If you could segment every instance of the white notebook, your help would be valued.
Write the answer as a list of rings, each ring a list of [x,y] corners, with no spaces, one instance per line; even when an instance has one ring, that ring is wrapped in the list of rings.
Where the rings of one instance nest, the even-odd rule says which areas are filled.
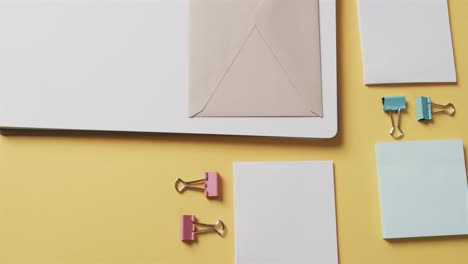
[[[311,138],[329,138],[335,136],[337,129],[336,29],[335,0],[320,0],[320,22],[324,113],[322,118],[289,117],[275,118],[189,118],[188,113],[188,0],[0,0],[0,118],[0,129],[16,128],[148,132],[241,135]]]
[[[362,52],[364,65],[365,84],[448,82],[456,82],[456,75],[448,8],[447,0],[358,0],[359,17]]]
[[[333,162],[332,161],[303,161],[299,162],[240,162],[234,164],[235,231],[235,258],[236,264],[308,264],[312,263],[329,264],[338,264]]]

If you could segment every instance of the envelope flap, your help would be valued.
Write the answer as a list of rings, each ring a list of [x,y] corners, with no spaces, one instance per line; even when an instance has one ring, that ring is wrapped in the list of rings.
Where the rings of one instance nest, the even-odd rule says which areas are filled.
[[[214,93],[248,38],[255,24],[255,11],[262,0],[190,0],[190,67],[189,112],[190,116],[194,116],[203,110],[210,98]]]
[[[257,9],[256,16],[256,26],[263,37],[271,49],[274,55],[283,68],[293,86],[301,94],[305,104],[311,111],[321,115],[323,111],[322,106],[321,60],[320,41],[319,0],[264,0]]]
[[[202,112],[196,115],[199,117],[214,117],[219,116],[228,117],[290,117],[294,116],[309,117],[318,117],[319,115],[310,111],[305,105],[300,94],[293,88],[291,83],[285,74],[283,69],[272,54],[266,43],[260,35],[257,30],[254,30],[220,85]]]

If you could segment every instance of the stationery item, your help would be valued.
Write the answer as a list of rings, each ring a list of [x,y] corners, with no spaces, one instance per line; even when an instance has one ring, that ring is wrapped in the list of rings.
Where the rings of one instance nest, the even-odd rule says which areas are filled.
[[[196,0],[190,2],[190,42],[189,113],[190,117],[243,116],[249,117],[268,116],[274,117],[287,116],[304,116],[319,117],[323,116],[321,69],[319,11],[319,0],[244,0],[230,1],[208,0]]]
[[[182,215],[180,219],[180,239],[183,241],[194,241],[197,234],[207,233],[214,232],[221,236],[224,236],[225,230],[225,225],[221,220],[217,220],[215,224],[206,224],[197,222],[197,221],[194,215]],[[204,229],[197,230],[196,226],[204,227],[208,227]]]
[[[241,264],[304,263],[338,264],[333,165],[332,161],[302,161],[300,162],[244,162],[234,163],[234,195],[235,217],[235,264]]]
[[[190,43],[191,29],[189,4],[202,1],[172,0],[120,0],[116,1],[102,0],[85,1],[71,0],[50,0],[0,1],[0,73],[0,129],[12,131],[27,129],[26,134],[45,129],[62,130],[117,131],[261,136],[304,138],[333,138],[337,131],[336,23],[336,0],[320,0],[320,46],[322,106],[322,117],[236,117],[192,118],[188,117]],[[214,39],[225,36],[223,32],[211,32]],[[217,53],[224,46],[218,46],[210,52]],[[203,2],[235,2],[240,4],[244,1],[209,1]],[[306,69],[312,77],[314,69]],[[278,101],[277,108],[282,109],[282,103]],[[309,93],[302,97],[309,101]],[[226,23],[221,20],[212,23]],[[309,30],[310,37],[315,33]],[[265,21],[272,16],[265,16]]]
[[[364,66],[364,78],[366,84],[399,83],[455,82],[457,82],[454,58],[447,0],[358,0],[361,43]]]
[[[419,96],[421,97],[417,97],[416,101],[417,113],[417,120],[419,121],[423,121],[432,120],[433,113],[434,114],[446,114],[452,116],[455,114],[455,108],[453,104],[449,103],[445,105],[436,104],[432,102],[430,97]],[[433,108],[437,108],[442,109],[444,110],[434,111],[433,112]]]
[[[219,193],[219,176],[218,172],[205,172],[205,176],[203,179],[191,181],[185,181],[179,178],[175,182],[175,188],[177,192],[182,193],[186,190],[191,190],[200,191],[204,192],[204,193],[207,198],[211,198],[218,197]],[[195,187],[200,184],[204,184],[204,187]],[[178,187],[182,184],[182,187]]]
[[[394,143],[376,143],[377,165],[377,170],[379,181],[380,204],[383,235],[385,239],[438,236],[461,235],[468,234],[468,191],[464,152],[462,140],[437,140]]]
[[[406,98],[403,96],[388,96],[382,98],[383,108],[384,112],[388,113],[391,121],[392,127],[390,131],[390,135],[395,139],[400,139],[404,136],[404,132],[402,130],[400,126],[401,124],[400,118],[401,114],[401,110],[406,110]],[[398,115],[397,114],[397,118],[396,127],[392,114],[392,112],[397,111]]]

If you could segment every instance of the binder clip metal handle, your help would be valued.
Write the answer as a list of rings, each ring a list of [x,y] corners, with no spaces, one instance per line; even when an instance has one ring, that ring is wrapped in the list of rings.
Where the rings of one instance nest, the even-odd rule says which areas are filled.
[[[421,96],[416,99],[417,113],[417,117],[418,121],[428,120],[432,120],[433,115],[436,114],[446,114],[450,116],[454,115],[456,111],[455,106],[451,103],[445,104],[447,105],[436,104],[432,102],[430,97],[427,97]],[[433,108],[443,109],[438,111],[433,111]]]
[[[401,130],[400,125],[400,121],[401,109],[398,109],[397,120],[397,125],[396,127],[392,115],[390,111],[389,114],[391,121],[392,127],[389,134],[395,139],[400,139],[404,136],[404,132]]]
[[[450,116],[454,116],[456,111],[455,106],[451,103],[450,103],[443,105],[432,103],[432,107],[435,108],[443,109],[445,110],[434,111],[431,113],[436,114],[446,114]]]
[[[195,222],[194,225],[202,227],[208,227],[208,228],[200,230],[195,230],[194,232],[195,234],[199,234],[206,233],[215,232],[220,236],[224,236],[225,232],[225,227],[224,223],[220,220],[217,220],[215,224],[207,224]]]
[[[224,236],[225,232],[225,225],[221,220],[217,220],[215,224],[206,224],[197,222],[194,215],[182,215],[180,221],[181,234],[180,239],[183,241],[195,241],[195,234],[211,233],[212,232],[217,233],[220,237]],[[208,227],[204,229],[197,230],[196,226],[204,227]]]
[[[395,139],[400,139],[404,136],[404,132],[401,128],[401,112],[402,110],[406,110],[406,98],[403,96],[388,96],[382,98],[383,108],[384,112],[386,112],[389,114],[392,126],[392,127],[389,134]],[[397,111],[397,121],[395,124],[392,114],[393,111]]]
[[[218,197],[219,193],[219,176],[218,172],[206,172],[204,178],[199,180],[189,181],[185,181],[179,178],[176,180],[174,185],[177,192],[182,193],[186,190],[200,191],[204,192],[205,196],[209,198]],[[200,185],[203,184],[203,187],[197,187],[197,185]]]

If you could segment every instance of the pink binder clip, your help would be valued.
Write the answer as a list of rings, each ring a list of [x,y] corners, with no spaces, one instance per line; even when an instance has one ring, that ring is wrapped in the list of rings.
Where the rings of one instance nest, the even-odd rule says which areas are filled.
[[[187,189],[199,191],[203,191],[206,197],[210,198],[217,197],[218,197],[219,193],[219,176],[218,172],[206,172],[205,175],[204,179],[197,180],[193,181],[188,181],[188,182],[181,180],[183,179],[178,178],[175,183],[175,188],[177,192],[181,193],[185,191]],[[192,185],[199,185],[204,183],[204,187],[196,187]],[[184,184],[183,185],[180,189],[179,186],[180,184]]]
[[[181,241],[195,241],[195,235],[203,233],[216,232],[218,235],[223,236],[225,232],[225,227],[223,222],[219,219],[214,225],[200,223],[196,222],[196,219],[194,215],[182,215],[180,219],[181,237]],[[196,230],[196,226],[209,227],[201,230]]]

